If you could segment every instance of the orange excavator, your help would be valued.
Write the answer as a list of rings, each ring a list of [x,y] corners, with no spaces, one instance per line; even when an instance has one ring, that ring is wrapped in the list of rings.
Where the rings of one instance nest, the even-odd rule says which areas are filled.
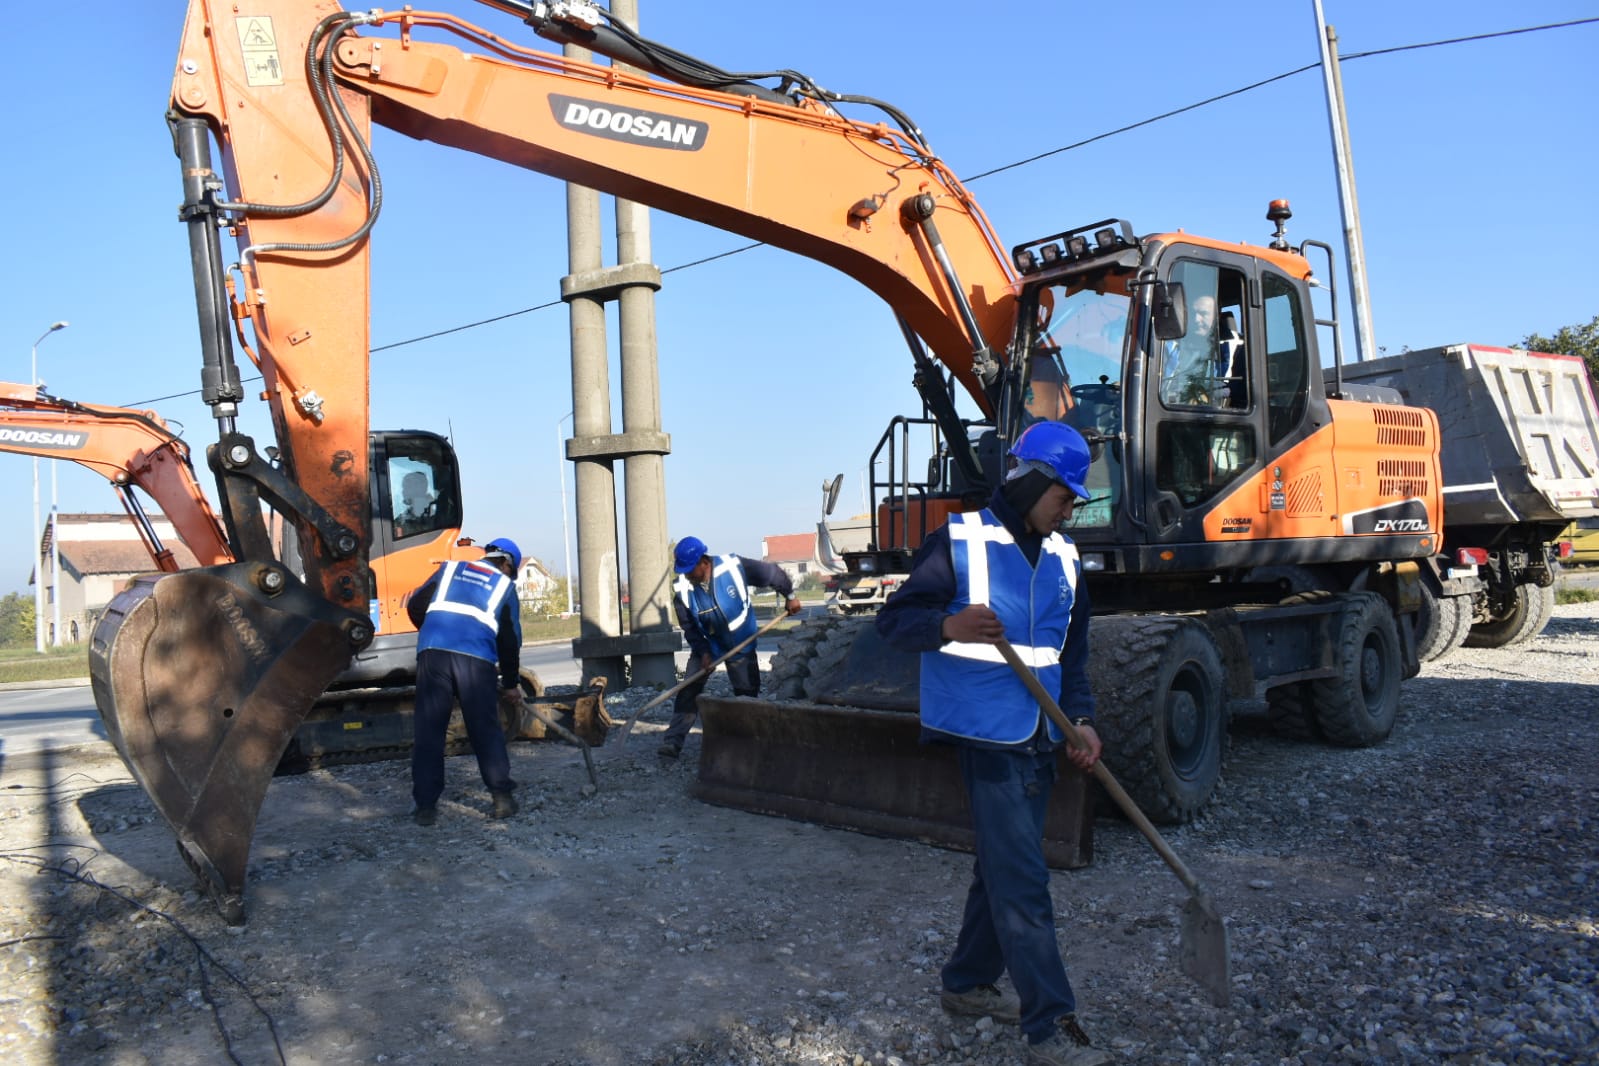
[[[368,606],[375,637],[335,679],[297,735],[279,771],[333,762],[372,758],[403,750],[410,739],[408,687],[414,675],[415,629],[403,605],[408,592],[422,583],[443,559],[479,557],[482,551],[460,537],[462,509],[456,460],[448,441],[430,432],[381,430],[370,433],[371,500],[369,524],[374,592]],[[224,524],[204,493],[193,467],[188,446],[156,412],[67,400],[26,385],[0,382],[0,451],[72,461],[107,477],[151,557],[154,571],[173,573],[182,569],[172,550],[163,543],[139,493],[152,499],[202,567],[224,566],[236,561]],[[284,556],[281,525],[274,517],[269,539]]]
[[[885,102],[828,91],[796,70],[734,75],[648,40],[592,3],[484,0],[552,41],[579,45],[644,72],[570,61],[444,14],[413,10],[348,12],[325,0],[261,0],[246,6],[191,0],[173,80],[170,121],[181,170],[203,350],[203,391],[220,431],[208,452],[234,563],[144,580],[114,601],[94,637],[94,693],[114,742],[178,835],[181,851],[232,921],[241,920],[248,847],[272,767],[317,694],[373,639],[368,416],[369,237],[383,204],[379,164],[368,144],[372,123],[659,207],[833,265],[879,295],[898,318],[915,364],[922,418],[938,443],[924,479],[905,475],[881,495],[873,551],[900,557],[952,510],[980,506],[998,474],[1004,445],[1032,417],[1068,418],[1082,427],[1097,455],[1089,483],[1097,495],[1072,528],[1094,580],[1099,644],[1131,655],[1100,714],[1136,795],[1179,819],[1202,806],[1219,773],[1226,695],[1291,692],[1281,701],[1349,744],[1380,741],[1392,723],[1400,677],[1416,668],[1410,622],[1424,583],[1458,579],[1441,572],[1437,420],[1386,391],[1357,395],[1320,375],[1306,251],[1277,236],[1259,249],[1173,233],[1138,237],[1125,221],[1096,222],[1006,249],[974,200],[908,117]],[[808,704],[729,701],[706,712],[701,794],[715,801],[958,842],[960,831],[931,823],[909,766],[828,739],[864,736],[893,713],[884,744],[898,749],[915,690],[861,629],[804,635],[811,652],[787,682]],[[233,356],[237,344],[263,373],[278,461],[236,428],[244,392]],[[1178,392],[1167,389],[1183,339],[1217,334],[1229,314],[1231,363]],[[299,565],[276,556],[262,520],[264,502],[290,521]],[[978,408],[976,425],[956,411],[962,393]],[[875,108],[873,122],[844,117],[844,109]],[[223,256],[222,233],[237,239],[237,258]]]
[[[204,494],[193,471],[188,447],[155,412],[80,403],[51,396],[30,385],[0,382],[0,451],[70,460],[104,475],[110,482],[158,570],[173,573],[180,568],[172,552],[161,541],[138,495],[132,491],[136,487],[154,500],[202,567],[230,563],[234,560],[221,523]]]

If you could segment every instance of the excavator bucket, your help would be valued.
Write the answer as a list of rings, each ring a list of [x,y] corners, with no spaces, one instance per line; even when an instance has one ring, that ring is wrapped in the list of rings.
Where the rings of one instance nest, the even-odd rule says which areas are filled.
[[[246,865],[259,809],[279,759],[315,699],[342,669],[365,634],[366,618],[335,608],[280,569],[253,562],[176,573],[143,575],[114,598],[93,633],[89,658],[94,696],[111,741],[176,835],[181,854],[230,924],[242,924]]]
[[[693,795],[709,803],[966,851],[975,847],[970,812],[953,746],[921,744],[919,721],[915,713],[701,695],[698,704],[703,728],[703,748]],[[1087,777],[1073,768],[1063,755],[1045,826],[1045,858],[1051,867],[1065,869],[1086,867],[1092,860],[1092,806]]]

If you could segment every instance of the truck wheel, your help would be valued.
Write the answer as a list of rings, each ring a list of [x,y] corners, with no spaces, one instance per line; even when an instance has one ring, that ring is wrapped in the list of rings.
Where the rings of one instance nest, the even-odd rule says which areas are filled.
[[[1267,706],[1267,718],[1271,729],[1276,735],[1290,739],[1306,741],[1323,739],[1313,713],[1310,683],[1301,681],[1278,686],[1266,692]]]
[[[1179,824],[1192,820],[1211,798],[1219,781],[1226,730],[1224,673],[1214,640],[1204,625],[1185,619],[1129,619],[1114,627],[1095,622],[1090,672],[1098,703],[1097,728],[1103,741],[1105,763],[1148,817],[1156,823]]]
[[[1516,585],[1508,611],[1490,621],[1472,625],[1464,644],[1469,647],[1490,648],[1510,646],[1530,641],[1542,632],[1553,610],[1554,602],[1554,588],[1542,588],[1529,584]]]
[[[1419,662],[1428,662],[1442,658],[1464,644],[1471,629],[1471,602],[1469,597],[1459,596],[1438,597],[1423,585],[1421,603],[1416,624],[1416,641]]]
[[[1308,682],[1315,722],[1329,742],[1344,747],[1366,747],[1380,743],[1390,734],[1397,716],[1402,665],[1396,622],[1386,602],[1376,593],[1359,593],[1348,596],[1341,616],[1335,653],[1336,675]]]

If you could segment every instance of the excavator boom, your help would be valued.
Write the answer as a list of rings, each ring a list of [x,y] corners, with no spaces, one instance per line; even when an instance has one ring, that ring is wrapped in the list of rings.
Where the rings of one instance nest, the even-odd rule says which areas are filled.
[[[135,485],[155,501],[202,566],[221,565],[234,561],[221,522],[197,482],[187,447],[155,412],[72,402],[43,394],[33,386],[0,382],[0,451],[70,460],[104,475],[121,495],[157,568],[170,571],[178,569],[171,552],[166,550],[127,489]]]
[[[211,0],[190,0],[176,65],[168,117],[181,170],[202,351],[202,393],[219,426],[207,460],[218,478],[221,518],[238,563],[142,582],[115,600],[95,634],[91,658],[97,702],[122,753],[176,830],[186,856],[230,916],[240,917],[248,841],[268,776],[313,698],[372,637],[369,426],[369,236],[382,210],[382,179],[369,143],[372,123],[662,208],[833,265],[881,296],[899,318],[919,360],[923,343],[985,412],[992,413],[1016,296],[1011,264],[974,200],[903,116],[885,107],[896,128],[844,119],[833,105],[849,101],[802,79],[783,93],[736,84],[701,87],[669,83],[528,49],[448,14],[409,10],[350,13],[327,0],[261,0],[245,9]],[[233,357],[236,342],[261,372],[275,440],[274,458],[236,427],[244,381]],[[589,5],[485,1],[555,38],[600,43],[582,24]],[[278,558],[262,517],[269,510],[285,516],[299,551],[292,568]],[[236,261],[221,250],[223,231],[237,239]],[[639,66],[666,70],[645,46]],[[213,646],[203,659],[190,654],[202,639]],[[242,800],[219,806],[218,788]]]

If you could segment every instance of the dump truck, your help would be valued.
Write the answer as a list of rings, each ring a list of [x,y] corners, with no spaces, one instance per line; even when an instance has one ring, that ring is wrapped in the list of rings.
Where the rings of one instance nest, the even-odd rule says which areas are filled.
[[[1458,582],[1471,582],[1469,596],[1430,596],[1421,641],[1425,658],[1459,646],[1500,647],[1527,642],[1542,631],[1552,611],[1561,531],[1570,524],[1599,520],[1599,416],[1592,379],[1579,357],[1473,344],[1456,344],[1410,351],[1345,367],[1345,382],[1390,389],[1406,403],[1427,405],[1438,414],[1443,445],[1444,505],[1443,551]]]

